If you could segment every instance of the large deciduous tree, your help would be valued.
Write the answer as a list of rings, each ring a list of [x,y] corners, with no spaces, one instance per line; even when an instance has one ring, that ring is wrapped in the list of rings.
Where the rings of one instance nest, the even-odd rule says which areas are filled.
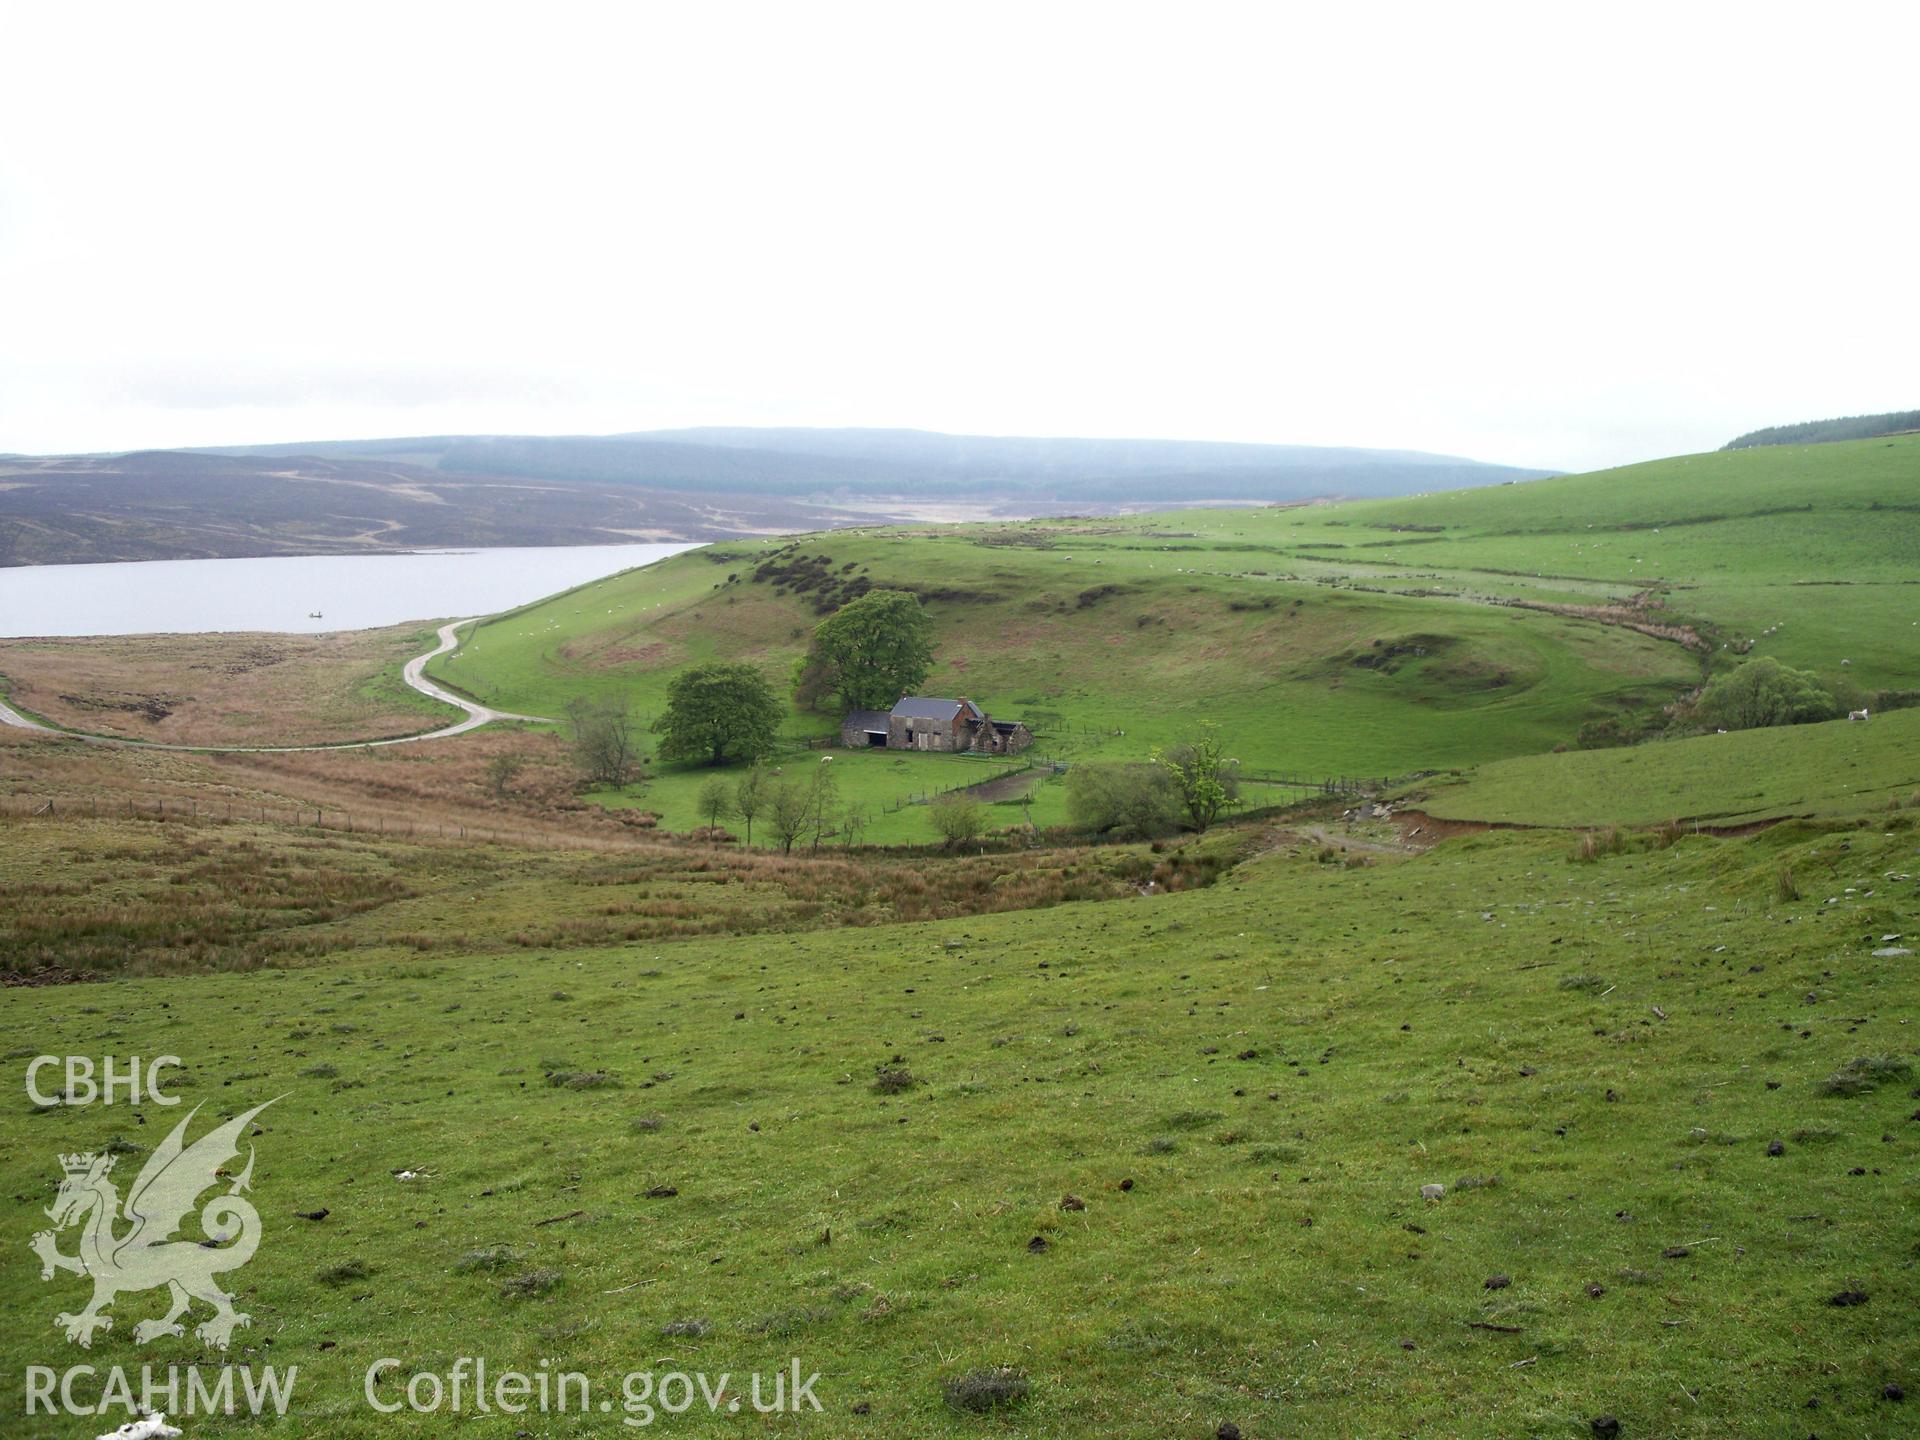
[[[653,727],[662,737],[659,754],[664,758],[719,766],[734,760],[754,761],[773,749],[782,713],[781,703],[761,673],[748,664],[710,664],[681,671],[669,686],[667,707]]]
[[[848,708],[889,709],[903,694],[921,687],[932,667],[932,620],[913,593],[894,590],[873,590],[844,606],[816,628],[810,649],[796,673],[796,689],[803,704],[815,705],[821,695],[836,692]]]

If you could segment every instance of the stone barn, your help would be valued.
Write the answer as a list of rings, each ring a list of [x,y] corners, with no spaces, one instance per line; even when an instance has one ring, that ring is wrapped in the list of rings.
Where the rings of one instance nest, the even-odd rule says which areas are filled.
[[[884,747],[888,745],[889,727],[889,712],[870,710],[854,710],[849,712],[843,721],[842,742],[847,748]]]
[[[869,747],[959,753],[1013,754],[1032,744],[1033,735],[1021,721],[994,721],[978,706],[966,698],[904,697],[888,712],[854,710],[843,719],[842,743],[851,748]]]

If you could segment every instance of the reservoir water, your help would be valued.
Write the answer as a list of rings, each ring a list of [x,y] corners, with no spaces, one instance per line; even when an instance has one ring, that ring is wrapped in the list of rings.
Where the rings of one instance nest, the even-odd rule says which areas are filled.
[[[649,544],[500,548],[363,555],[178,560],[0,568],[0,638],[250,631],[301,633],[371,628],[404,622],[496,613],[587,582],[696,548],[688,544]]]

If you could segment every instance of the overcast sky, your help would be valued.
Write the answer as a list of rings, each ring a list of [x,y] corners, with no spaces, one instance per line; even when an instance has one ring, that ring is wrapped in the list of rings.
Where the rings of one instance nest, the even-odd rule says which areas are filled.
[[[1399,447],[1575,470],[1713,446],[1758,425],[1920,405],[1916,82],[1920,6],[1577,5],[837,4],[79,5],[3,0],[0,30],[0,449],[32,452],[455,432],[591,433],[700,423],[912,426],[979,433],[1130,435]]]

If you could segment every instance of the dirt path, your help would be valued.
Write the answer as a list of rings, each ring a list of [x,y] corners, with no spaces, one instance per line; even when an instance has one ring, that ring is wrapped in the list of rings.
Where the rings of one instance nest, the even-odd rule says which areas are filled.
[[[466,713],[461,721],[421,733],[376,739],[289,746],[231,745],[180,745],[93,734],[51,726],[32,720],[0,701],[0,723],[56,738],[77,739],[88,743],[129,748],[196,753],[232,753],[279,754],[383,747],[453,737],[498,720],[546,723],[544,718],[494,710],[449,692],[424,676],[427,662],[458,648],[458,629],[481,617],[471,617],[442,624],[438,630],[439,643],[434,649],[407,661],[402,671],[403,681],[413,690]]]

